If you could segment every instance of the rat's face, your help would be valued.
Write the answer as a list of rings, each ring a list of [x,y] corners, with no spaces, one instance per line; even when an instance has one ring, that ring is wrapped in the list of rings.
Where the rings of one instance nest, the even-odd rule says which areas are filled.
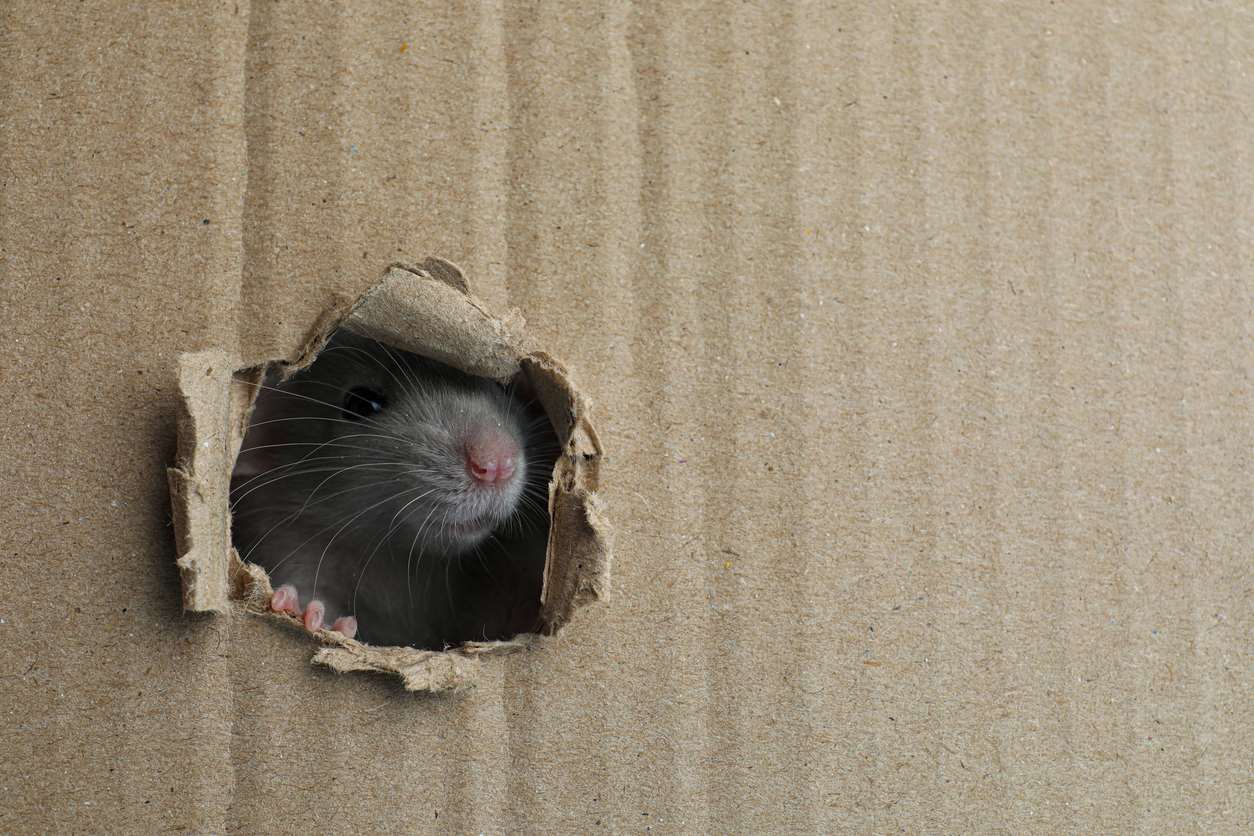
[[[488,381],[442,379],[429,373],[349,395],[351,402],[344,413],[345,421],[360,423],[362,431],[379,433],[376,443],[403,464],[401,480],[411,494],[397,514],[401,524],[421,541],[437,542],[451,553],[464,551],[479,543],[514,514],[527,476],[528,463],[522,436],[523,428],[517,410],[499,386]],[[345,435],[352,435],[352,426],[340,425]]]
[[[266,490],[284,489],[304,508],[292,522],[312,529],[342,523],[347,529],[340,542],[364,542],[363,528],[388,549],[416,556],[436,552],[451,556],[472,549],[513,516],[521,501],[528,476],[526,421],[516,400],[495,382],[464,375],[441,365],[341,331],[311,365],[258,404],[248,445],[259,464],[254,470],[285,475]],[[272,426],[275,431],[256,436],[257,430]]]

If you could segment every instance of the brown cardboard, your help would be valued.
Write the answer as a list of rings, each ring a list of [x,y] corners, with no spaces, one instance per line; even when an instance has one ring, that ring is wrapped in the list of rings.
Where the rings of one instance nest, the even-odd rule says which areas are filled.
[[[560,449],[549,491],[549,526],[541,607],[541,631],[552,635],[568,622],[576,609],[608,595],[610,527],[596,489],[601,449],[585,403],[560,362],[532,347],[519,313],[498,319],[471,293],[466,278],[453,263],[430,257],[419,266],[400,263],[390,267],[381,281],[341,314],[333,309],[320,315],[297,359],[275,358],[266,364],[240,369],[222,351],[197,352],[179,357],[179,454],[168,474],[185,610],[222,612],[233,598],[258,615],[296,624],[296,618],[270,611],[271,585],[262,568],[244,565],[230,543],[229,485],[258,389],[272,367],[286,374],[311,364],[332,333],[341,327],[504,384],[523,377],[551,418]],[[318,631],[318,639],[331,645],[317,650],[313,660],[340,672],[371,671],[397,674],[409,690],[452,691],[472,684],[478,657],[525,647],[525,639],[472,643],[440,653],[404,648],[371,647],[327,629]]]
[[[243,436],[238,414],[250,404],[248,399],[239,400],[241,390],[232,386],[235,369],[233,360],[223,352],[213,350],[183,355],[179,360],[180,413],[178,466],[168,469],[175,534],[185,611],[223,611],[228,604],[230,539],[230,516],[224,511],[229,493],[229,476]],[[256,383],[256,374],[249,377]]]
[[[1248,4],[1072,3],[365,3],[45,4],[0,3],[0,623],[0,832],[641,832],[1244,832],[1250,830],[1252,559],[1254,118]],[[247,613],[185,614],[165,469],[175,457],[180,355],[221,351],[237,369],[299,355],[321,313],[352,303],[405,253],[435,253],[461,264],[490,311],[522,310],[530,337],[576,370],[608,452],[598,479],[616,528],[612,599],[523,651],[478,661],[475,687],[450,696],[411,695],[389,676],[343,676],[309,662],[310,640]]]

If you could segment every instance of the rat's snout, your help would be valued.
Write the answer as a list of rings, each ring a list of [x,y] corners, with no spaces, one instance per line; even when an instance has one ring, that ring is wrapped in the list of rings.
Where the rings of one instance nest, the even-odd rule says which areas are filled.
[[[484,485],[504,485],[513,476],[519,454],[518,444],[505,433],[494,429],[478,432],[467,440],[465,450],[466,466],[469,473],[477,483]]]

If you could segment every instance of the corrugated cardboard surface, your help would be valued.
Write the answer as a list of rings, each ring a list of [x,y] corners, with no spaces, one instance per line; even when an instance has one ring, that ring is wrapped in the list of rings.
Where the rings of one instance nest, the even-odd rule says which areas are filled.
[[[1236,832],[1250,827],[1252,471],[1251,261],[1254,20],[1241,3],[893,4],[487,4],[456,10],[394,2],[352,8],[285,2],[161,6],[14,2],[0,7],[0,378],[2,382],[0,560],[0,830],[345,829],[554,830],[1111,830]],[[310,668],[308,641],[254,617],[182,615],[164,474],[172,455],[177,353],[216,347],[254,361],[292,350],[322,309],[371,285],[389,260],[414,252],[457,260],[485,301],[522,308],[537,339],[569,363],[594,399],[607,457],[601,480],[617,531],[613,605],[584,610],[560,636],[485,666],[478,689],[459,698],[413,697],[386,679]]]

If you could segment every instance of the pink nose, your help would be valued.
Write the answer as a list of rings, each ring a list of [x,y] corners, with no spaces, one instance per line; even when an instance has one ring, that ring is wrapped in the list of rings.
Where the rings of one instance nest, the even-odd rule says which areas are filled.
[[[518,451],[517,446],[510,438],[494,433],[485,433],[466,444],[466,462],[469,473],[477,481],[486,485],[506,482],[513,476]]]

